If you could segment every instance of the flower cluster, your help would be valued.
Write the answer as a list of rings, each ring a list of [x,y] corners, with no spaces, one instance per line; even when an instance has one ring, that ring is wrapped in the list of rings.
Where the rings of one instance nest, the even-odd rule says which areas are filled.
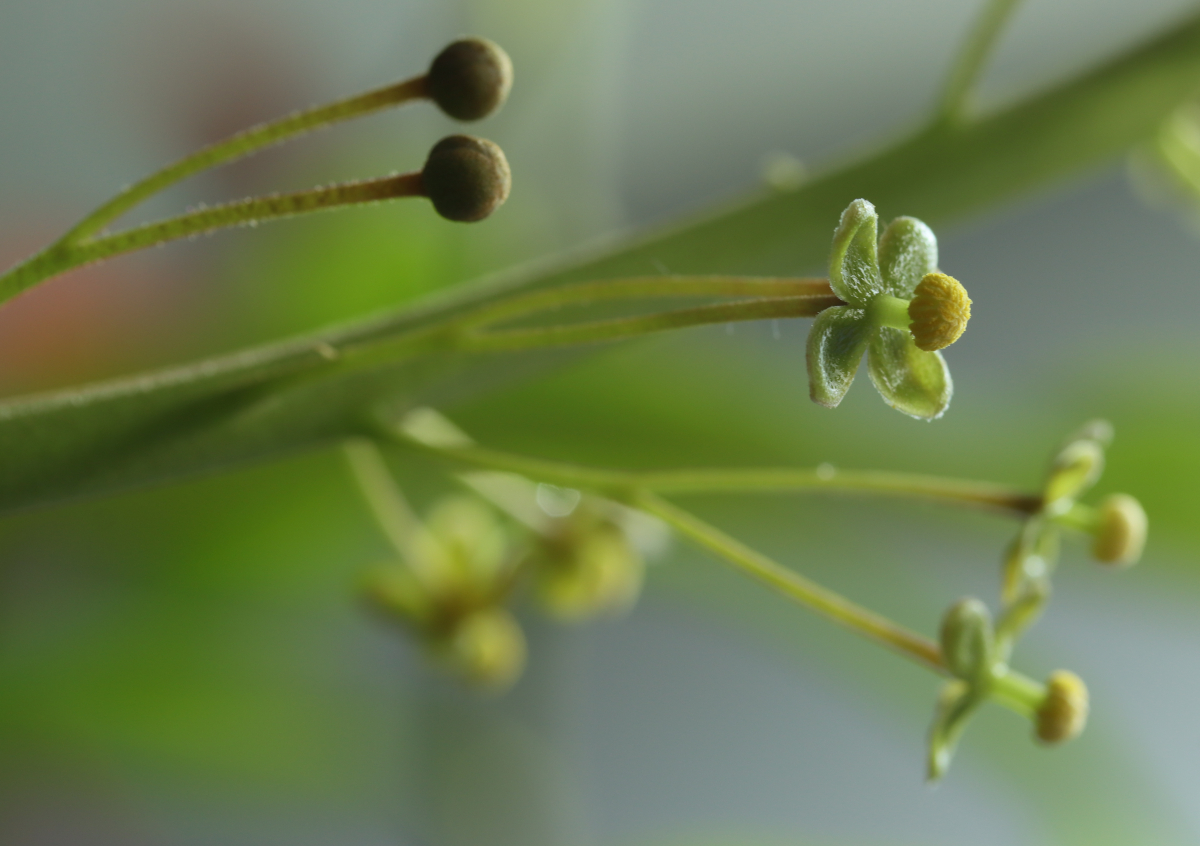
[[[829,286],[847,305],[825,309],[813,322],[806,350],[811,399],[825,407],[836,408],[849,388],[862,357],[867,353],[869,378],[889,405],[911,416],[929,421],[943,415],[949,404],[953,389],[950,374],[939,350],[960,338],[970,316],[970,301],[960,283],[937,270],[937,240],[930,228],[913,217],[897,217],[877,238],[878,218],[873,204],[859,198],[845,210],[834,236],[829,268]]]
[[[994,626],[988,609],[979,599],[965,598],[954,604],[945,615],[941,630],[942,659],[953,679],[943,687],[930,735],[929,778],[938,779],[948,767],[956,743],[974,709],[994,691],[996,681],[1008,674],[1008,665],[1015,642],[1043,613],[1051,593],[1051,578],[1058,562],[1062,528],[1072,529],[1092,536],[1091,554],[1101,563],[1117,567],[1130,566],[1140,558],[1146,540],[1147,518],[1138,500],[1126,494],[1111,494],[1093,509],[1077,500],[1096,484],[1103,470],[1105,450],[1112,438],[1112,427],[1105,421],[1091,421],[1069,438],[1052,460],[1041,493],[1004,557],[1000,616]],[[1056,744],[1075,738],[1085,727],[1088,710],[1087,687],[1077,675],[1063,669],[1050,674],[1039,699],[1032,707],[1035,737],[1044,744]]]

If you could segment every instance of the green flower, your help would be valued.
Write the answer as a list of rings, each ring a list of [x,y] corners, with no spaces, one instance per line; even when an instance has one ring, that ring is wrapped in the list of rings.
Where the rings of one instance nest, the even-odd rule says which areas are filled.
[[[950,374],[939,350],[958,339],[970,316],[970,301],[959,282],[937,271],[937,242],[930,228],[914,217],[895,218],[877,241],[878,218],[873,204],[858,198],[845,210],[834,236],[829,272],[831,288],[847,305],[826,309],[815,320],[808,338],[807,359],[811,397],[817,404],[836,408],[850,386],[863,355],[869,350],[868,371],[872,382],[889,405],[916,418],[933,420],[945,412],[953,391]]]
[[[1067,440],[1053,460],[1045,481],[1038,510],[1032,513],[1009,548],[1004,564],[1003,595],[1006,603],[1012,603],[1032,588],[1043,594],[1049,594],[1049,580],[1058,560],[1061,529],[1067,527],[1092,536],[1092,556],[1100,563],[1114,567],[1128,567],[1140,558],[1146,538],[1147,518],[1138,500],[1125,494],[1111,494],[1094,509],[1077,501],[1098,482],[1104,468],[1105,450],[1112,440],[1112,427],[1104,420],[1095,420],[1088,423]]]

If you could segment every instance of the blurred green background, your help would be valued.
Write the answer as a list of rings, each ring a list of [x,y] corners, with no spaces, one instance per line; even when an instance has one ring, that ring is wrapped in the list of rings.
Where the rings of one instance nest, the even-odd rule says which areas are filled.
[[[1092,688],[1093,719],[1082,739],[1054,752],[1035,747],[1022,720],[990,707],[970,729],[947,783],[932,791],[922,784],[924,734],[938,683],[932,677],[782,601],[681,544],[652,569],[645,597],[627,619],[569,630],[527,614],[532,663],[508,696],[480,700],[429,670],[405,638],[363,614],[352,591],[357,575],[387,552],[336,452],[321,452],[194,482],[4,517],[0,522],[0,841],[13,844],[330,844],[728,846],[735,844],[1184,844],[1200,839],[1200,644],[1198,543],[1200,243],[1187,216],[1140,199],[1120,162],[941,231],[942,267],[966,283],[976,304],[970,332],[948,354],[958,390],[950,413],[932,426],[890,412],[864,383],[833,413],[808,403],[803,362],[804,322],[700,329],[581,355],[443,410],[483,442],[532,454],[624,466],[773,463],[915,470],[1035,486],[1058,440],[1090,416],[1112,419],[1118,433],[1100,491],[1128,490],[1145,503],[1153,532],[1142,566],[1120,576],[1098,571],[1071,545],[1050,612],[1023,644],[1016,665],[1037,678],[1062,665],[1080,673]],[[415,203],[319,216],[152,251],[60,278],[0,309],[0,388],[7,396],[140,369],[320,327],[618,231],[684,215],[757,186],[764,163],[782,152],[816,168],[912,126],[924,113],[979,4],[948,0],[811,2],[696,0],[342,0],[39,0],[5,0],[0,18],[0,262],[30,254],[119,187],[166,161],[250,123],[419,72],[443,44],[464,31],[488,36],[512,53],[518,80],[504,112],[475,128],[507,151],[516,183],[510,204],[480,226],[454,227]],[[1014,527],[1003,520],[925,505],[793,496],[689,499],[689,506],[760,549],[920,631],[932,632],[944,606],[966,592],[994,600],[1000,554]],[[454,124],[425,105],[315,136],[186,184],[145,212],[412,168]],[[984,102],[996,105],[1065,78],[1195,10],[1194,1],[1028,0],[985,77]],[[398,469],[418,504],[444,488],[433,467],[414,461]]]

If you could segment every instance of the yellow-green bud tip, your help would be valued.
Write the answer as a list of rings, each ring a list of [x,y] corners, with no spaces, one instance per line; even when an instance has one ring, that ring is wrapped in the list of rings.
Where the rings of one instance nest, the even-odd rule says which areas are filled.
[[[508,163],[500,147],[488,140],[466,135],[457,135],[444,138],[433,147],[422,171],[421,178],[423,192],[432,202],[437,212],[446,219],[461,222],[472,222],[486,218],[507,199],[511,186],[511,175]]]
[[[1056,744],[1073,739],[1082,732],[1086,724],[1089,705],[1087,687],[1076,674],[1060,669],[1051,674],[1047,681],[1047,694],[1036,714],[1036,737],[1045,744]]]
[[[1138,562],[1144,547],[1148,523],[1146,513],[1137,499],[1125,494],[1113,494],[1106,498],[1097,509],[1097,530],[1092,549],[1093,555],[1099,562],[1116,567],[1126,567]]]
[[[448,115],[459,120],[472,121],[484,118],[499,108],[507,97],[512,85],[513,71],[511,60],[504,50],[489,40],[478,38],[466,38],[451,43],[432,61],[426,81],[426,89],[430,98]]]
[[[521,629],[510,613],[500,607],[474,612],[461,621],[455,628],[447,645],[449,660],[468,681],[483,688],[499,691],[509,688],[521,674],[526,660],[526,642]]]
[[[918,348],[927,351],[935,351],[952,345],[963,333],[969,320],[971,301],[962,285],[952,277],[938,271],[926,275],[917,285],[908,309],[908,314],[912,322],[909,327]]]

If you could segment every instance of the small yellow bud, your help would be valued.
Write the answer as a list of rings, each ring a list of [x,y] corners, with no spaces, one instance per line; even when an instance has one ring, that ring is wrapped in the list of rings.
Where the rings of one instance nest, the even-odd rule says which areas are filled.
[[[499,691],[510,687],[522,673],[526,658],[526,642],[522,631],[512,614],[502,608],[489,608],[474,612],[464,618],[455,626],[446,643],[439,645],[439,650],[449,663],[469,681],[481,687]]]
[[[1057,744],[1074,738],[1082,732],[1086,724],[1089,706],[1087,689],[1083,681],[1075,674],[1062,669],[1051,674],[1047,681],[1047,694],[1036,715],[1036,737],[1045,744]]]
[[[963,333],[969,320],[971,301],[962,285],[952,277],[938,271],[926,275],[915,288],[913,297],[908,308],[908,314],[912,322],[909,327],[918,348],[927,351],[935,351],[952,345]]]
[[[511,89],[513,78],[512,63],[505,51],[491,41],[480,38],[466,38],[454,42],[445,48],[432,62],[426,81],[429,97],[448,115],[459,120],[468,121],[478,120],[492,113],[502,105]]]
[[[507,200],[511,186],[511,175],[508,163],[500,147],[489,140],[463,135],[445,137],[432,148],[421,174],[422,191],[432,202],[438,214],[449,220],[460,222],[472,222],[486,218]]]
[[[539,599],[554,616],[564,621],[580,621],[599,614],[617,615],[626,611],[634,604],[641,590],[645,566],[638,552],[619,528],[611,523],[602,524],[548,545],[547,553],[537,572],[537,587]]]
[[[1148,521],[1144,509],[1136,499],[1126,494],[1113,494],[1103,500],[1097,510],[1097,532],[1092,548],[1093,556],[1100,562],[1117,567],[1125,567],[1136,563],[1141,556],[1146,537]]]

